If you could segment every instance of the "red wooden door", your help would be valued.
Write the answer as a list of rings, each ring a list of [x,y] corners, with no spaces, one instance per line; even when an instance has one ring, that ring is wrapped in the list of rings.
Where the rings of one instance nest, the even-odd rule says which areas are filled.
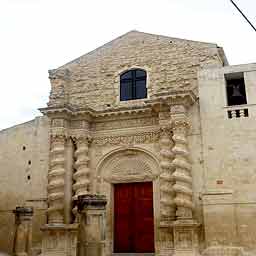
[[[142,183],[136,183],[116,184],[114,187],[114,252],[125,253],[133,252],[138,253],[154,252],[154,234],[153,211],[153,199],[152,182],[144,182]]]

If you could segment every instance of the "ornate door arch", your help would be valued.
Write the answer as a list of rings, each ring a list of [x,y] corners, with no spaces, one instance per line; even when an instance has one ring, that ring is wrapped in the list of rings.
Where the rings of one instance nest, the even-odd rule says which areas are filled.
[[[106,246],[109,253],[112,253],[114,248],[114,185],[116,184],[125,183],[152,182],[153,186],[153,201],[154,223],[154,230],[156,235],[156,220],[159,215],[159,180],[160,168],[157,159],[149,152],[145,150],[137,148],[121,148],[106,155],[99,163],[97,168],[98,188],[98,192],[106,195],[108,202],[107,206],[106,231]]]

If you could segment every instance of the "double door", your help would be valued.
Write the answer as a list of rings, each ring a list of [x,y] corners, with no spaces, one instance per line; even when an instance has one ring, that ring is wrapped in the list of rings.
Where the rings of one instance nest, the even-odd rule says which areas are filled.
[[[114,185],[114,253],[150,253],[154,252],[154,230],[153,207],[153,195],[152,182],[144,182],[140,183],[132,183],[118,184]]]

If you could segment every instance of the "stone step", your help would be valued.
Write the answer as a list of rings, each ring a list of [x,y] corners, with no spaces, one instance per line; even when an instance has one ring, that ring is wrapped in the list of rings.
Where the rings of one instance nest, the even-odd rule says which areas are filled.
[[[113,253],[112,256],[153,256],[156,254],[152,253]]]

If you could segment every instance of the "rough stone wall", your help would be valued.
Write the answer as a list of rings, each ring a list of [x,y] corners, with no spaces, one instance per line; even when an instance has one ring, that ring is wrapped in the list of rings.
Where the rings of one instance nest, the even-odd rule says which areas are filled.
[[[247,65],[229,66],[219,69],[210,69],[200,72],[199,77],[200,107],[202,128],[205,177],[205,191],[203,196],[204,206],[204,220],[207,246],[216,244],[225,245],[232,245],[242,246],[246,249],[255,250],[256,234],[255,236],[256,224],[255,220],[256,212],[256,195],[255,190],[256,174],[255,141],[256,137],[255,132],[256,100],[256,64],[249,64]],[[244,71],[244,75],[247,98],[247,104],[227,107],[225,80],[224,75],[232,73],[240,73]],[[241,109],[248,109],[249,116],[228,118],[228,111],[239,110]]]
[[[34,206],[33,231],[33,245],[36,246],[40,243],[41,237],[40,226],[47,221],[45,213],[46,205],[46,194],[48,163],[48,153],[49,149],[48,138],[48,119],[45,117],[38,117],[29,122],[15,126],[11,128],[0,131],[0,178],[1,182],[0,195],[0,250],[11,254],[12,250],[14,231],[14,215],[12,212],[16,206]]]
[[[119,104],[119,77],[121,73],[130,68],[139,67],[147,71],[148,98],[158,92],[168,91],[174,89],[193,89],[197,92],[197,74],[198,70],[206,66],[213,66],[221,67],[225,61],[221,54],[221,49],[215,44],[197,42],[147,34],[135,31],[131,31],[107,44],[57,69],[50,72],[50,76],[52,85],[52,90],[50,98],[50,105],[55,105],[65,101],[75,106],[83,107],[88,105],[96,109],[103,109],[109,106],[115,106]]]

